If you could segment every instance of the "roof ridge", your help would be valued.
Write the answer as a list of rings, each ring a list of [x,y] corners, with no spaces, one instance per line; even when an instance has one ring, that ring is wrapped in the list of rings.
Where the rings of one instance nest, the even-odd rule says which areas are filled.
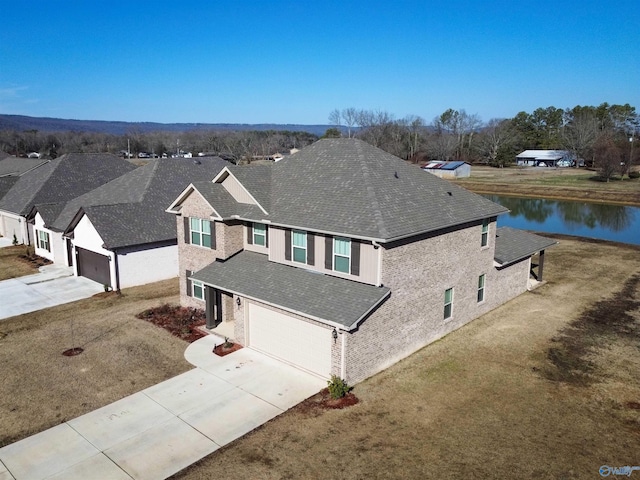
[[[363,143],[355,143],[358,156],[358,161],[360,161],[363,175],[365,182],[367,196],[373,208],[373,217],[376,224],[382,237],[388,236],[389,233],[386,227],[379,203],[377,198],[375,189],[371,184],[371,177],[368,164],[365,157],[362,147]]]
[[[142,190],[142,195],[139,203],[143,202],[146,198],[148,191],[149,193],[149,188],[156,174],[160,164],[160,160],[164,159],[157,159],[152,162],[152,167],[150,168],[151,172],[147,177],[146,182]],[[139,167],[144,168],[149,164]]]

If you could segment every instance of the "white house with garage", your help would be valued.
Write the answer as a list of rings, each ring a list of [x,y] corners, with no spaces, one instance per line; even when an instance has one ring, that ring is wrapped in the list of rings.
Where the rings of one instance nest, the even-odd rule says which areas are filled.
[[[372,375],[523,292],[531,286],[532,255],[540,253],[537,280],[542,280],[543,254],[555,241],[524,232],[496,228],[496,218],[508,209],[435,176],[426,174],[417,167],[357,139],[323,139],[272,165],[239,167],[227,166],[211,181],[192,182],[166,210],[175,215],[178,241],[181,304],[205,309],[208,329],[324,378],[334,374],[353,384]]]

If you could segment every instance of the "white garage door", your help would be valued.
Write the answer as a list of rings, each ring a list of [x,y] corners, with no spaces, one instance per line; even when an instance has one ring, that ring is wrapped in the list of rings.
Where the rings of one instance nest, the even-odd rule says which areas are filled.
[[[22,232],[19,220],[8,216],[4,216],[1,218],[4,228],[2,234],[11,240],[13,240],[14,232],[19,242],[22,243]]]
[[[265,308],[254,304],[249,304],[249,343],[251,347],[309,371],[328,378],[331,371],[331,343],[332,339],[331,330]]]

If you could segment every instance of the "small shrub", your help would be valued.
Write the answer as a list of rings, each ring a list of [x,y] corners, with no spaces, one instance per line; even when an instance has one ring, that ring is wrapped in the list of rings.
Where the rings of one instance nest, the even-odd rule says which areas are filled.
[[[224,348],[229,348],[233,347],[233,342],[229,341],[229,339],[230,338],[226,337],[225,338],[224,345],[223,343]]]
[[[630,179],[636,179],[640,178],[640,171],[632,171],[634,172],[630,172],[628,176],[629,176]]]
[[[110,286],[108,284],[104,284],[103,287],[104,288],[104,292],[110,292],[112,290]]]
[[[328,389],[332,399],[336,399],[344,397],[351,389],[345,381],[333,374],[328,382]]]
[[[18,240],[16,235],[14,232],[13,237],[12,244],[15,246],[19,245],[18,244]]]

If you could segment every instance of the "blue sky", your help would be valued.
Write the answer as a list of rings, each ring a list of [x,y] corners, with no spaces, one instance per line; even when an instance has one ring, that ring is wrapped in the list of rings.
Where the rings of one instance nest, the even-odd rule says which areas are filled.
[[[0,113],[80,119],[204,123],[327,123],[330,110],[349,107],[385,110],[398,118],[413,114],[430,121],[448,108],[463,109],[486,120],[553,105],[560,108],[603,103],[629,103],[640,110],[640,4],[635,0],[603,1],[521,0],[499,1],[278,1],[131,1],[107,0],[58,1],[0,0]]]

